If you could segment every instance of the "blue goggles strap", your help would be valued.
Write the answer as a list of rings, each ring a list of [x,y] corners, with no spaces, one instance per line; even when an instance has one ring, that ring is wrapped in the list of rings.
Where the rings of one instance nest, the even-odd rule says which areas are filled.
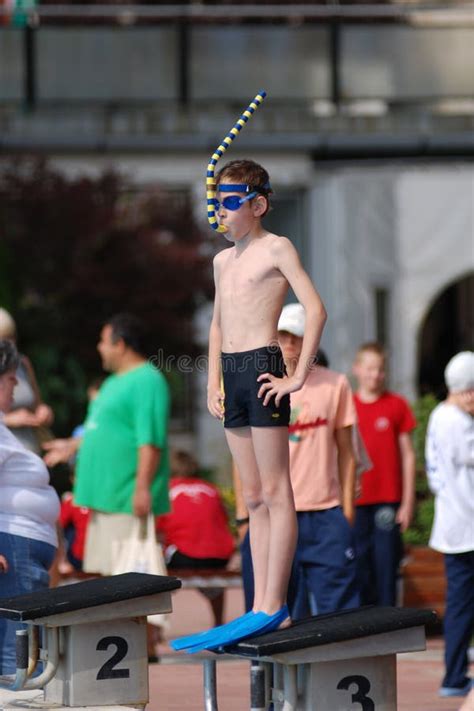
[[[247,201],[249,201],[255,197],[256,197],[257,193],[256,191],[253,191],[247,195],[243,198],[240,198],[239,202],[242,204]]]
[[[239,192],[243,193],[256,192],[272,192],[271,186],[269,182],[261,188],[256,186],[252,186],[247,184],[219,184],[216,189],[220,192]]]
[[[250,186],[243,184],[224,184],[218,186],[218,191],[223,192],[238,192],[245,193],[250,192]]]

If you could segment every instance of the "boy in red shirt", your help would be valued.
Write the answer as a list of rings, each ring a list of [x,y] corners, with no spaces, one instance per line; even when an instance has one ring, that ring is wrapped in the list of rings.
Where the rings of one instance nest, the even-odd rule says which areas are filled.
[[[373,466],[363,475],[361,495],[356,501],[355,538],[361,600],[361,604],[395,605],[397,575],[402,549],[401,533],[407,529],[412,519],[415,495],[415,456],[410,434],[417,424],[407,402],[399,395],[385,389],[385,375],[386,355],[379,343],[365,343],[358,349],[353,367],[358,386],[354,399],[356,407],[360,432]]]
[[[60,565],[60,573],[72,572],[74,570],[82,571],[84,552],[85,538],[88,524],[90,517],[90,509],[75,505],[72,492],[67,492],[62,496],[59,523],[63,530],[67,545],[66,555],[68,563],[64,560]]]

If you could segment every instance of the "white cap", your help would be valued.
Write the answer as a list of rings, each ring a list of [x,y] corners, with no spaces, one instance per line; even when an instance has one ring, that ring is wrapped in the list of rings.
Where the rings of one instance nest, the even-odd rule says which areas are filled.
[[[286,331],[298,337],[303,337],[305,328],[305,311],[303,306],[299,303],[293,303],[285,306],[282,310],[278,324],[278,331]]]
[[[474,351],[463,351],[454,356],[448,363],[444,372],[444,376],[447,388],[451,392],[460,392],[474,388]]]

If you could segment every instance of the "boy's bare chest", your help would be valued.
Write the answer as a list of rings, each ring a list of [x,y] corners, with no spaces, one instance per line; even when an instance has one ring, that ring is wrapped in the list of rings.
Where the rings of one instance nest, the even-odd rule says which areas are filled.
[[[230,258],[224,266],[221,273],[220,284],[221,297],[224,301],[239,298],[240,300],[251,301],[256,298],[261,298],[272,291],[276,281],[285,281],[281,273],[270,264],[263,262],[258,253],[236,259]]]

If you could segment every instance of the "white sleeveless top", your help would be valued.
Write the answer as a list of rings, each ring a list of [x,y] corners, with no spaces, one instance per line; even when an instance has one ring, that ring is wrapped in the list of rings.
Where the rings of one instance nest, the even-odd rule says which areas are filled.
[[[56,528],[60,506],[59,499],[54,489],[49,483],[49,471],[41,458],[24,447],[0,419],[0,531],[48,543],[56,547],[58,544]]]

